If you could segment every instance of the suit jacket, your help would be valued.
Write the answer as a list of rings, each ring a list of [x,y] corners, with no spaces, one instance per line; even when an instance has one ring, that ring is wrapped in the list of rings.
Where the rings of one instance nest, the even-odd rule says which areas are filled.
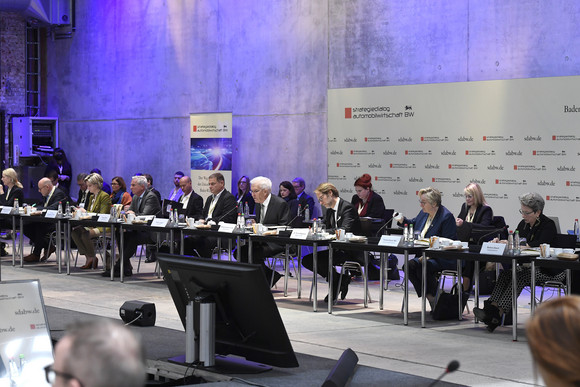
[[[187,208],[185,208],[185,216],[194,218],[197,220],[203,218],[203,200],[201,196],[192,191],[188,203]],[[178,200],[180,203],[184,195],[181,195]]]
[[[457,237],[457,230],[455,218],[451,212],[447,210],[444,206],[440,206],[432,221],[431,225],[425,234],[425,238],[436,236],[443,237],[455,240]],[[411,219],[404,218],[402,224],[413,224],[415,231],[423,232],[422,231],[428,218],[428,213],[421,211],[415,218]]]
[[[365,213],[360,213],[360,217],[383,218],[385,209],[383,198],[378,194],[373,191],[370,191],[366,209]],[[352,198],[351,202],[357,211],[358,214],[358,208],[362,200],[355,194]]]
[[[160,192],[155,189],[154,187],[151,187],[146,190],[151,192],[157,197],[160,207],[162,202],[162,201]]]
[[[87,211],[92,212],[104,214],[110,213],[111,207],[112,206],[110,197],[105,191],[101,190],[97,195],[93,203],[92,196],[94,195],[90,194],[91,200],[85,208]]]
[[[18,199],[19,201],[19,205],[22,206],[24,197],[23,189],[16,186],[12,186],[14,187],[10,190],[10,193],[7,197],[7,187],[4,188],[4,194],[0,195],[0,205],[5,206],[13,206],[14,204],[14,199]]]
[[[248,204],[249,210],[249,214],[245,215],[254,214],[255,208],[255,202],[252,196],[250,191],[249,191],[244,195],[243,194],[242,198],[236,197],[237,202],[239,207],[245,206],[246,201]]]
[[[138,200],[134,197],[130,206],[129,210],[134,211],[136,215],[158,215],[161,209],[160,203],[157,197],[154,193],[146,189],[140,201],[139,207],[137,209],[137,204]]]
[[[340,228],[345,229],[345,232],[349,232],[355,234],[360,233],[361,229],[360,219],[358,215],[357,211],[353,205],[347,201],[340,199],[338,207],[337,215],[336,220],[336,228]],[[327,217],[328,211],[327,207],[324,212],[324,221],[328,232],[329,231],[333,230],[331,224],[331,219],[328,215]]]
[[[287,200],[286,198],[283,198],[287,203],[289,207],[291,219],[297,216],[298,215],[299,203],[297,199],[291,199]],[[301,214],[302,216],[304,215],[304,211],[300,206],[301,210]]]
[[[476,210],[473,218],[472,225],[476,226],[480,226],[487,227],[492,226],[493,212],[490,206],[484,205],[480,205]],[[463,203],[460,213],[459,212],[458,218],[465,220],[467,216],[468,210],[466,203]]]
[[[310,217],[313,215],[315,207],[314,199],[309,195],[304,192],[298,197],[298,202],[303,210],[304,211],[305,206],[308,205]],[[306,219],[304,220],[308,220],[310,219]]]
[[[56,186],[54,192],[46,206],[43,206],[44,203],[47,197],[43,198],[42,205],[38,207],[38,209],[57,210],[59,202],[62,202],[63,207],[63,211],[66,204],[66,202],[68,198],[66,194],[63,190]]]
[[[78,199],[76,203],[77,206],[80,206],[81,203],[84,203],[84,208],[87,209],[91,199],[89,198],[93,195],[87,189],[84,198],[83,197],[83,192],[79,188]]]
[[[212,215],[212,219],[217,222],[222,221],[226,223],[236,223],[237,214],[236,210],[237,204],[235,197],[228,191],[224,189],[218,199],[213,211]],[[212,194],[207,199],[203,211],[203,218],[206,219],[208,218],[209,209],[212,201]]]
[[[291,219],[290,216],[290,212],[288,204],[284,199],[274,195],[270,194],[270,199],[264,219],[261,223],[265,225],[287,225]],[[256,220],[258,223],[261,218],[261,205],[256,205],[255,209],[256,213]]]
[[[526,238],[528,246],[537,247],[543,243],[553,244],[557,234],[557,229],[554,221],[546,216],[542,213],[539,218],[532,227],[523,220],[519,223],[516,230],[519,231],[520,238]]]

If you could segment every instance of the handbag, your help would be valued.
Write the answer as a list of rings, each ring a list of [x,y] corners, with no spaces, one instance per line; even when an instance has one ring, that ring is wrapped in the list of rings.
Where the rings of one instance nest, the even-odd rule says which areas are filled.
[[[431,317],[435,320],[445,320],[458,319],[458,297],[457,284],[455,284],[449,293],[442,291],[439,296],[436,304]],[[465,308],[466,304],[469,297],[469,293],[464,292],[462,296],[462,312]]]
[[[496,283],[496,274],[495,270],[492,271],[488,270],[484,270],[479,273],[479,295],[489,295],[492,293]]]

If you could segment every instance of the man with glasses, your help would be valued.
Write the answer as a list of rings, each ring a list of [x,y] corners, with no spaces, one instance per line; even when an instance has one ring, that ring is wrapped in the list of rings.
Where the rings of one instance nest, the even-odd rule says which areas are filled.
[[[45,367],[46,379],[52,386],[105,387],[140,387],[145,385],[146,376],[144,351],[141,344],[132,331],[119,323],[108,319],[78,322],[67,330],[66,334],[56,345],[54,355],[54,364]]]

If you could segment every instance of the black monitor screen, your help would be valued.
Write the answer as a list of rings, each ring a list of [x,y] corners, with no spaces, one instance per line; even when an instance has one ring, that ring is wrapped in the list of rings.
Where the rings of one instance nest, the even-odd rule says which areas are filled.
[[[224,355],[232,354],[244,357],[249,360],[279,367],[297,367],[298,363],[263,270],[261,265],[257,265],[163,254],[159,254],[159,261],[168,287],[185,328],[186,305],[196,297],[205,294],[212,294],[216,302],[215,331],[216,342],[215,347],[216,353]],[[195,326],[196,334],[200,328]],[[194,313],[198,313],[197,308]]]

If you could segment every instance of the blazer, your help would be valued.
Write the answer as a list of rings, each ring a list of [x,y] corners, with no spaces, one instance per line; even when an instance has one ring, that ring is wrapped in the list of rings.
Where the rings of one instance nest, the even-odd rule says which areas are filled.
[[[212,214],[212,218],[216,223],[222,221],[226,223],[236,223],[237,213],[235,209],[237,208],[237,203],[235,197],[228,191],[224,189],[218,199]],[[208,215],[212,200],[212,194],[206,200],[205,205],[203,211],[203,219],[208,219]]]
[[[531,247],[538,247],[540,244],[545,243],[552,244],[556,237],[557,231],[554,221],[549,218],[542,213],[534,225],[532,227],[523,220],[519,223],[516,230],[519,232],[520,238],[526,238],[527,244]]]
[[[202,197],[193,191],[192,190],[188,203],[187,208],[185,208],[185,217],[195,218],[195,220],[201,219],[203,216],[203,201]],[[184,195],[181,195],[178,200],[180,202]]]
[[[94,201],[92,200],[93,194],[90,195],[91,199],[89,203],[85,208],[88,212],[92,212],[104,214],[110,213],[111,207],[111,199],[109,195],[104,191],[100,190],[96,197]]]
[[[345,229],[345,232],[350,232],[354,234],[360,233],[361,229],[360,219],[357,212],[355,208],[350,202],[340,199],[339,202],[336,220],[336,227],[339,228]],[[325,208],[324,215],[324,222],[328,231],[331,230],[333,231],[331,224],[331,218],[327,216],[329,208]]]
[[[159,201],[157,197],[154,193],[149,190],[145,190],[141,198],[140,203],[137,209],[137,204],[138,200],[134,197],[130,206],[129,210],[133,211],[137,215],[158,215],[161,210],[161,206]]]
[[[485,227],[492,226],[493,212],[490,206],[484,205],[480,205],[476,210],[475,215],[474,213],[473,221],[471,222],[473,226],[483,226]],[[463,203],[458,217],[459,218],[465,221],[467,216],[468,210],[466,203]]]
[[[152,192],[157,198],[159,202],[160,206],[161,206],[162,201],[160,192],[155,189],[154,187],[151,187],[146,190]]]
[[[4,190],[4,194],[0,195],[0,205],[4,206],[8,206],[12,207],[14,204],[14,199],[18,199],[19,201],[19,205],[22,206],[24,197],[23,189],[16,186],[13,186],[11,190],[10,189],[10,193],[7,197],[7,189],[5,186]]]
[[[249,210],[249,214],[245,215],[254,214],[255,208],[255,202],[252,196],[250,191],[249,191],[241,197],[237,196],[236,197],[236,198],[239,208],[244,208],[246,201],[248,204]]]
[[[438,236],[455,240],[457,237],[457,230],[455,218],[452,213],[443,206],[440,206],[432,221],[431,225],[425,234],[425,237]],[[411,219],[404,218],[402,224],[414,224],[414,231],[422,231],[428,218],[428,213],[421,211],[415,218]]]
[[[290,212],[288,204],[283,198],[270,194],[270,199],[264,219],[261,223],[265,225],[287,225],[291,219],[290,216]],[[258,223],[261,217],[261,212],[262,206],[258,204],[255,208],[256,214],[256,220]]]
[[[37,207],[40,209],[54,210],[58,209],[58,205],[61,201],[63,205],[63,210],[65,205],[68,198],[66,194],[63,190],[56,186],[54,192],[46,206],[41,205]],[[45,198],[43,198],[42,204],[44,204],[46,200],[46,196]]]
[[[298,202],[303,210],[304,211],[305,206],[308,205],[310,217],[311,219],[315,209],[315,206],[314,199],[309,195],[304,192],[302,194],[298,196]],[[308,220],[310,219],[306,219],[304,220]]]
[[[80,206],[81,203],[84,203],[84,208],[87,209],[89,204],[90,204],[90,198],[92,195],[87,189],[84,194],[83,192],[83,191],[79,189],[79,192],[77,198],[78,198],[76,204],[78,206]]]
[[[383,199],[380,195],[373,191],[370,191],[368,200],[367,201],[368,204],[365,212],[358,215],[364,217],[378,218],[382,219],[384,215],[385,207]],[[363,201],[356,194],[352,196],[351,202],[357,211],[357,214],[360,203]]]

